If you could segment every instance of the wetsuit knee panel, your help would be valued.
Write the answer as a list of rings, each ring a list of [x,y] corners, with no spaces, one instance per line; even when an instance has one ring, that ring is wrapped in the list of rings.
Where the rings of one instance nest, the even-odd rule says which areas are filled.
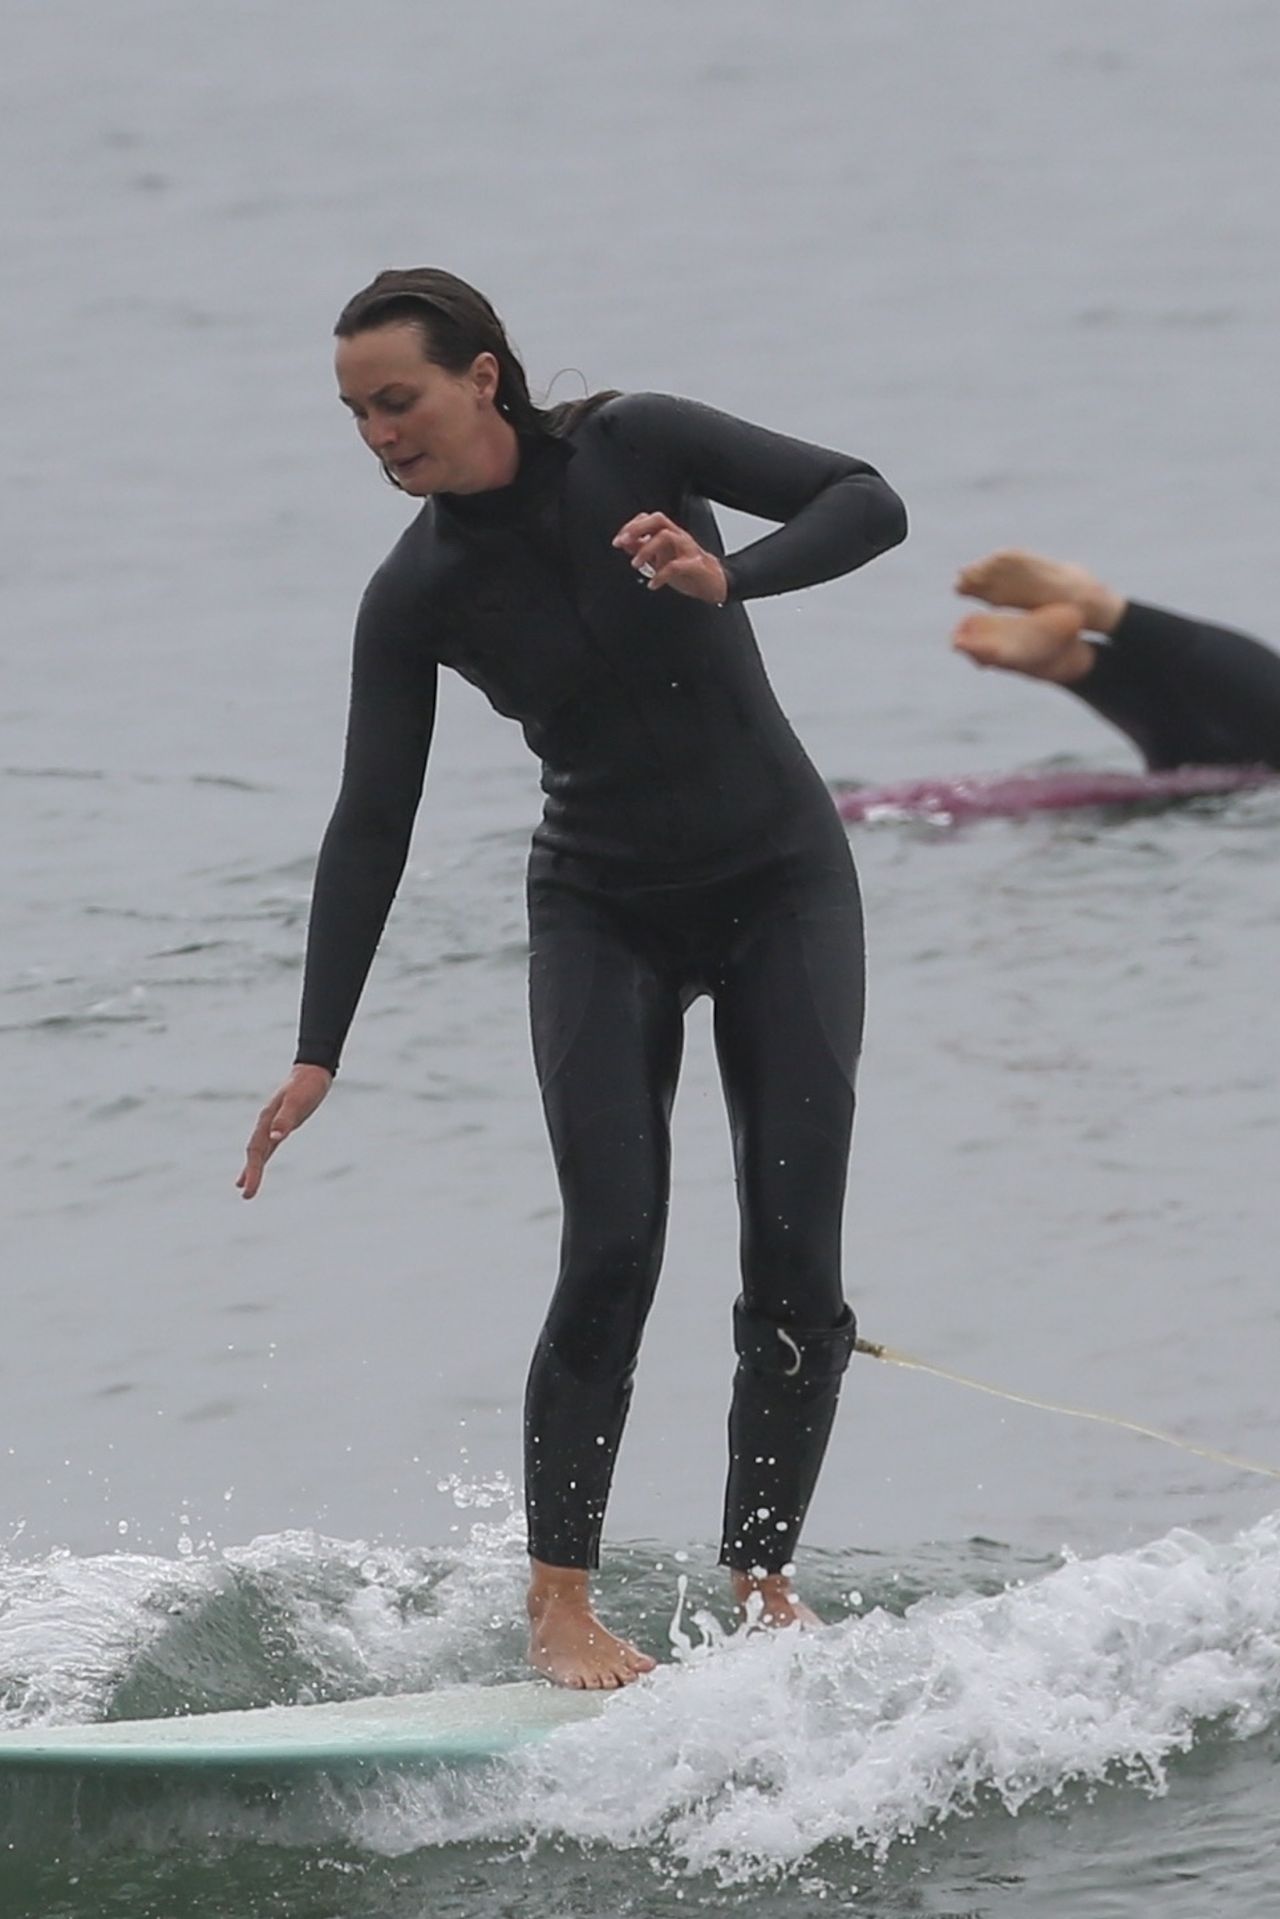
[[[580,1329],[568,1328],[544,1329],[535,1351],[534,1363],[577,1390],[614,1389],[620,1384],[629,1387],[636,1371],[640,1334],[638,1330],[616,1329],[611,1336],[595,1325]]]
[[[782,1321],[747,1307],[740,1296],[734,1305],[734,1340],[741,1363],[755,1373],[811,1384],[838,1379],[848,1367],[856,1338],[856,1321],[852,1309],[846,1305],[834,1327],[810,1328]]]

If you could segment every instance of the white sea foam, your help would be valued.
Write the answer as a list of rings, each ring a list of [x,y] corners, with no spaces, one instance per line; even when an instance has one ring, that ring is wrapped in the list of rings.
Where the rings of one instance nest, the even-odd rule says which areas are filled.
[[[194,1594],[213,1590],[213,1571],[207,1564],[189,1561],[173,1562],[145,1555],[116,1554],[82,1558],[57,1551],[36,1564],[15,1564],[0,1556],[0,1727],[37,1723],[79,1722],[99,1717],[115,1687],[148,1643],[164,1631],[175,1610],[184,1607]]]
[[[883,1861],[896,1844],[987,1807],[1012,1813],[1080,1783],[1163,1791],[1170,1762],[1210,1732],[1243,1740],[1280,1723],[1280,1514],[1219,1545],[1182,1530],[1137,1550],[1066,1562],[1047,1575],[997,1594],[926,1597],[899,1616],[878,1607],[815,1634],[726,1631],[702,1614],[700,1644],[681,1628],[672,1633],[676,1661],[609,1702],[604,1713],[490,1769],[386,1779],[365,1790],[302,1795],[283,1821],[258,1822],[246,1808],[228,1810],[242,1836],[299,1842],[317,1826],[382,1856],[474,1841],[534,1848],[557,1840],[649,1854],[673,1872],[713,1873],[725,1886],[763,1880],[804,1866],[832,1843]],[[63,1554],[29,1567],[0,1561],[0,1675],[13,1719],[95,1717],[171,1614],[214,1599],[230,1578],[249,1579],[291,1617],[298,1652],[312,1669],[341,1676],[341,1691],[507,1676],[522,1561],[517,1517],[475,1524],[468,1544],[451,1560],[297,1533],[265,1538],[212,1560],[175,1562],[124,1555],[79,1561]]]
[[[260,1684],[262,1646],[240,1643],[209,1623],[220,1600],[239,1589],[270,1609],[274,1657],[289,1696],[300,1698],[420,1689],[451,1682],[513,1676],[520,1659],[524,1524],[516,1492],[507,1481],[457,1491],[459,1505],[498,1505],[493,1520],[473,1522],[465,1547],[447,1556],[381,1543],[333,1539],[306,1529],[262,1536],[241,1547],[196,1553],[184,1535],[178,1560],[139,1554],[74,1555],[61,1550],[29,1563],[0,1554],[0,1726],[87,1722],[103,1716],[117,1690],[181,1616],[196,1633],[184,1652],[214,1669],[235,1705],[240,1665]]]
[[[466,1548],[451,1558],[388,1545],[337,1541],[307,1531],[270,1535],[225,1553],[226,1562],[268,1594],[290,1620],[298,1650],[326,1682],[325,1692],[403,1691],[494,1675],[494,1667],[510,1661],[512,1625],[521,1616],[524,1564],[524,1520],[515,1510],[515,1492],[505,1485],[505,1511],[493,1522],[474,1522]]]
[[[614,1700],[599,1720],[564,1730],[460,1799],[455,1784],[404,1781],[361,1808],[355,1836],[372,1849],[392,1852],[463,1839],[554,1839],[658,1850],[678,1869],[713,1872],[730,1885],[793,1868],[832,1841],[884,1858],[895,1843],[991,1803],[1015,1813],[1036,1796],[1056,1796],[1072,1783],[1109,1780],[1162,1791],[1170,1760],[1215,1722],[1239,1739],[1263,1731],[1280,1715],[1280,1520],[1271,1517],[1225,1546],[1179,1531],[1140,1550],[1068,1562],[1049,1576],[996,1596],[924,1601],[899,1618],[878,1609],[818,1634],[736,1635],[711,1643]]]

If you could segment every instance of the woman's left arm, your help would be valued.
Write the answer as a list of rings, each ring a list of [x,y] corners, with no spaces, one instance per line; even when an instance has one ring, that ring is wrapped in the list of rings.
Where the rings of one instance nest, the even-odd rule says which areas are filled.
[[[620,428],[650,460],[664,468],[681,489],[760,518],[779,522],[777,529],[721,561],[730,597],[742,600],[770,596],[803,588],[854,570],[905,539],[908,524],[902,501],[878,472],[864,461],[761,428],[699,403],[664,395],[638,394],[614,402]]]

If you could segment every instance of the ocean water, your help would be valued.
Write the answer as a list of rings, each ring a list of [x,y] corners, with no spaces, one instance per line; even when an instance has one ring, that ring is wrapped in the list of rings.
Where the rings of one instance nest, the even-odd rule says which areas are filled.
[[[5,1095],[0,1426],[0,1724],[35,1723],[500,1679],[520,1672],[519,1395],[555,1261],[559,1217],[524,1034],[522,864],[539,796],[520,737],[463,687],[448,689],[410,868],[334,1094],[246,1209],[232,1188],[254,1112],[289,1061],[311,864],[337,778],[352,608],[407,511],[376,479],[332,397],[328,330],[343,299],[383,264],[440,261],[492,293],[541,388],[612,385],[681,391],[873,459],[909,502],[911,541],[861,576],[757,610],[771,676],[818,765],[833,782],[1132,767],[1132,751],[1067,696],[982,675],[946,652],[956,567],[1014,541],[1087,561],[1125,590],[1279,638],[1272,530],[1280,22],[1265,0],[1085,0],[1067,12],[997,0],[715,5],[365,6],[15,0],[0,93],[5,372],[0,1037]],[[678,1107],[672,1237],[612,1506],[604,1606],[676,1669],[497,1772],[281,1797],[0,1795],[0,1912],[140,1919],[725,1912],[999,1915],[1272,1914],[1280,1891],[1275,1829],[1280,1593],[1275,1482],[1141,1439],[857,1359],[802,1563],[830,1631],[764,1642],[738,1634],[713,1570],[736,1243],[725,1128],[701,1006]],[[865,1335],[1022,1393],[1115,1414],[1278,1467],[1274,941],[1280,799],[1267,789],[1171,805],[948,825],[887,819],[850,827],[868,901],[872,1001],[848,1219],[848,1283]]]

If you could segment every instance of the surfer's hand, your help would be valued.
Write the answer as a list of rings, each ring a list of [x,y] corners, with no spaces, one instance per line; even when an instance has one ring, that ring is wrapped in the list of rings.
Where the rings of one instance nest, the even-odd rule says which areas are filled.
[[[622,527],[611,544],[629,556],[633,567],[652,591],[668,586],[687,596],[716,605],[724,605],[729,593],[728,581],[721,560],[698,545],[693,536],[661,512],[650,512],[635,516]]]
[[[285,1083],[269,1100],[262,1110],[247,1146],[245,1165],[236,1182],[245,1199],[251,1199],[259,1189],[267,1162],[286,1137],[304,1123],[324,1099],[333,1081],[333,1074],[320,1065],[295,1065]]]

